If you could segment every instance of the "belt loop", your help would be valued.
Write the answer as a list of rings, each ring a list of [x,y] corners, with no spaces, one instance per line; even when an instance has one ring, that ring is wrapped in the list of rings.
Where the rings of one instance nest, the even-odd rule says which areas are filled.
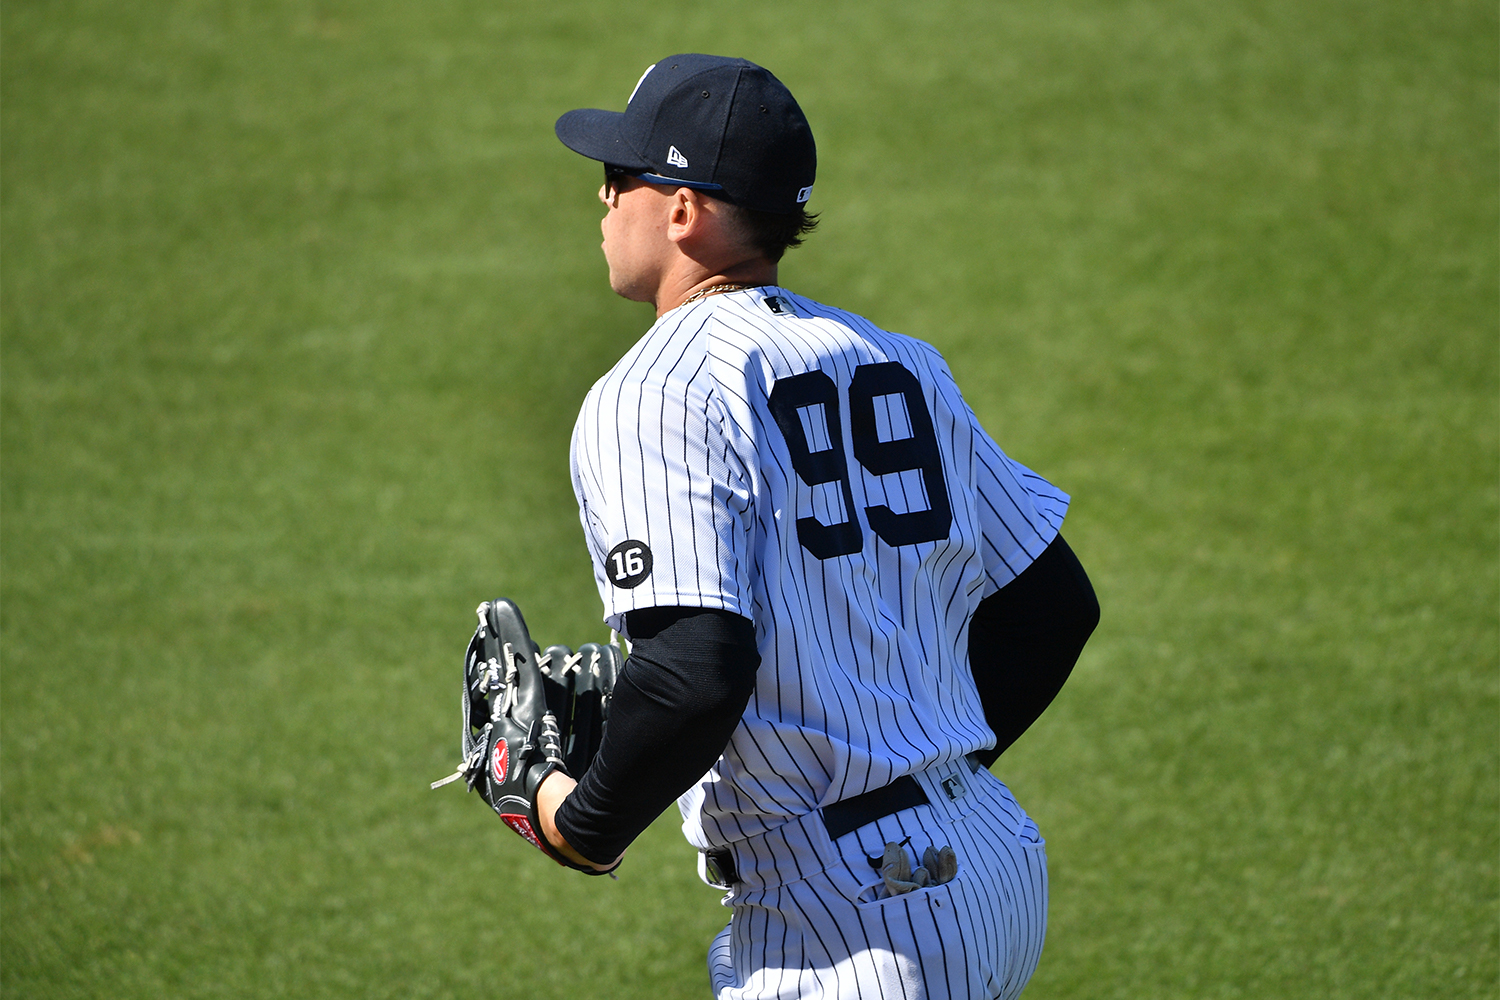
[[[739,881],[732,850],[724,848],[700,852],[700,875],[705,882],[712,887],[729,890]]]

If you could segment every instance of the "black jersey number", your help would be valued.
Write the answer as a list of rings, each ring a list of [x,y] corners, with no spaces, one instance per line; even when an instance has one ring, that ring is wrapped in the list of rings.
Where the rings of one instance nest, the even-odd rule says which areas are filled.
[[[921,475],[930,507],[898,514],[883,504],[863,508],[871,528],[887,545],[900,546],[947,538],[953,520],[934,427],[916,376],[896,361],[857,366],[848,390],[851,438],[855,461],[878,477],[916,469]],[[816,370],[777,381],[767,404],[786,441],[796,473],[809,487],[838,481],[848,519],[828,526],[810,516],[797,519],[799,543],[819,560],[855,553],[863,547],[863,533],[855,517],[848,461],[843,448],[838,389],[831,376]],[[876,416],[876,398],[894,395],[903,397],[911,436],[881,441]],[[827,434],[825,446],[815,451],[798,411],[820,405]]]
[[[837,481],[841,485],[844,508],[849,520],[826,526],[811,516],[799,518],[797,522],[798,537],[802,546],[820,560],[858,552],[862,547],[862,532],[853,515],[854,507],[846,455],[842,446],[842,434],[837,386],[831,377],[818,370],[779,380],[770,394],[768,405],[787,444],[795,472],[809,487]],[[826,423],[828,447],[814,451],[801,421],[799,410],[820,405]]]

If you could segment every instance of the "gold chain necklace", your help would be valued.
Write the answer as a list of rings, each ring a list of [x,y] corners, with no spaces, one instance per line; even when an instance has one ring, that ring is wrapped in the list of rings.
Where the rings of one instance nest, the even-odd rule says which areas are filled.
[[[688,297],[681,304],[687,304],[710,295],[734,291],[746,290],[763,286],[731,282],[712,285],[699,290]]]

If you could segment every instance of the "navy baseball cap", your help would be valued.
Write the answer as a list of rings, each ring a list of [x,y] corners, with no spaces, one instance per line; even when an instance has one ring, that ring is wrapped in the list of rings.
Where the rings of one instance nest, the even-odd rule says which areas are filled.
[[[559,118],[554,129],[564,145],[585,156],[638,174],[651,183],[697,188],[737,205],[768,212],[793,213],[809,199],[816,174],[816,150],[810,126],[790,91],[767,70],[747,60],[697,54],[679,54],[662,60],[645,70],[621,113],[589,108],[571,111]]]

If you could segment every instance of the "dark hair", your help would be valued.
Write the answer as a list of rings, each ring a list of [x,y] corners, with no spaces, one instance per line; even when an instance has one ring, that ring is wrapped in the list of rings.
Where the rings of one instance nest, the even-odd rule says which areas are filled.
[[[777,213],[752,209],[741,206],[734,206],[734,212],[741,230],[749,245],[773,264],[779,262],[787,251],[801,245],[805,237],[814,232],[820,217],[814,213],[809,213],[800,205],[794,213]]]

